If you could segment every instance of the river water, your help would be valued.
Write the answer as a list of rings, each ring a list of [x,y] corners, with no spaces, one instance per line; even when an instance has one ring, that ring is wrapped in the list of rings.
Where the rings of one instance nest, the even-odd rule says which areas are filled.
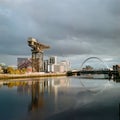
[[[118,82],[114,82],[113,80],[101,79],[87,79],[76,77],[60,77],[56,78],[47,78],[33,79],[9,80],[6,82],[0,82],[0,120],[119,120],[120,113],[119,108],[120,110],[120,83]]]

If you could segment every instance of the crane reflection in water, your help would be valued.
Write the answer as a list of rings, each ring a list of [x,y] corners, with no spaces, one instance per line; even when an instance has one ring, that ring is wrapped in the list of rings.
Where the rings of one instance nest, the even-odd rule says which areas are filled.
[[[43,119],[47,118],[51,115],[56,117],[49,117],[52,119],[56,118],[54,119],[59,120],[57,118],[63,115],[65,119],[62,120],[64,120],[67,118],[72,118],[76,116],[81,119],[81,116],[80,116],[82,113],[86,114],[90,112],[93,117],[95,113],[94,109],[97,109],[102,115],[104,111],[102,113],[101,109],[103,109],[102,105],[106,106],[105,112],[107,112],[106,115],[107,117],[109,111],[107,106],[111,106],[111,109],[116,109],[116,106],[118,109],[118,104],[119,102],[117,98],[114,102],[113,100],[113,96],[118,98],[120,97],[118,93],[119,84],[115,83],[114,81],[94,79],[84,79],[76,77],[65,77],[61,78],[50,78],[38,79],[34,79],[23,81],[16,81],[7,83],[8,87],[17,86],[17,93],[20,94],[24,95],[29,96],[29,101],[27,107],[28,117],[27,115],[28,120],[32,118],[33,119]],[[115,112],[116,115],[117,111],[117,109],[114,113],[113,110],[110,115],[112,118]],[[70,112],[75,114],[76,115],[72,117],[70,113],[68,117],[68,113]],[[64,113],[64,115],[62,111],[66,111]],[[86,117],[84,116],[82,116],[82,117]],[[87,109],[87,113],[86,112]]]
[[[44,109],[44,105],[45,107],[48,102],[47,101],[47,97],[45,96],[49,96],[49,97],[51,96],[53,100],[51,100],[55,102],[55,108],[53,109],[57,110],[57,106],[58,94],[58,90],[61,86],[64,87],[65,90],[65,87],[69,87],[70,81],[69,82],[69,78],[66,77],[66,79],[64,78],[57,78],[55,81],[54,78],[38,79],[33,80],[29,81],[27,81],[25,85],[25,82],[24,85],[22,84],[17,87],[17,90],[19,94],[31,94],[31,102],[28,107],[28,111],[31,112],[33,112],[40,109]]]

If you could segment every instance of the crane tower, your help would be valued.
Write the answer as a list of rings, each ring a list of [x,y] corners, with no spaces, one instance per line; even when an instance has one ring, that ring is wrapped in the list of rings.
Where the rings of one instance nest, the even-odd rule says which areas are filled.
[[[42,44],[39,42],[34,38],[30,37],[29,39],[28,37],[28,46],[32,48],[31,50],[32,54],[32,72],[42,72],[43,70],[43,53],[45,49],[49,49],[51,47],[43,44]]]

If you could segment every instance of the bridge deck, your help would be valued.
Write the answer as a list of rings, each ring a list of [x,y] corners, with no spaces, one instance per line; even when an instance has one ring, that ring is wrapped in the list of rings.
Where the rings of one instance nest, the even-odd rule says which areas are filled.
[[[71,73],[76,74],[114,74],[112,75],[116,74],[120,74],[119,73],[118,71],[114,71],[104,70],[92,70],[88,71],[75,71]]]

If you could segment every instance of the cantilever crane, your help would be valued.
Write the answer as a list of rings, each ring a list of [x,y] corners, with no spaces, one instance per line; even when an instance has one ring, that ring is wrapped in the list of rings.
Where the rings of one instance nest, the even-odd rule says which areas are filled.
[[[32,49],[31,48],[32,56],[32,72],[39,72],[43,71],[43,53],[44,51],[42,50],[48,49],[51,47],[43,44],[42,44],[35,39],[31,37],[29,38],[28,39],[28,47],[29,45]]]

